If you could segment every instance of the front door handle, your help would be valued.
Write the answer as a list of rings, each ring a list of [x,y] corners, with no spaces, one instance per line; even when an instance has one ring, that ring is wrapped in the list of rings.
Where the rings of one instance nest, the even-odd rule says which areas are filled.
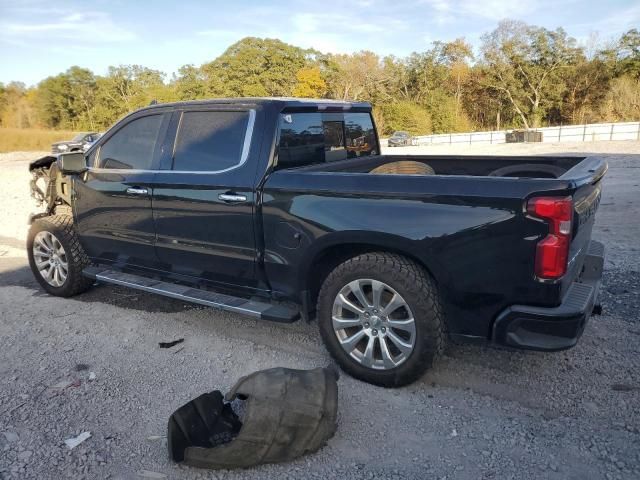
[[[148,189],[139,187],[130,187],[126,189],[126,193],[130,195],[147,195],[148,193]]]
[[[245,202],[248,198],[244,195],[235,194],[231,193],[226,193],[224,194],[219,194],[218,197],[221,200],[228,203],[232,203]]]

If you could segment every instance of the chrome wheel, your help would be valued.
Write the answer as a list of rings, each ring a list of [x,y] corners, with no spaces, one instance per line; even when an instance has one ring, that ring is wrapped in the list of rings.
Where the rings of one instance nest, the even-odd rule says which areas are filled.
[[[371,279],[358,279],[349,283],[342,288],[334,300],[332,311],[332,323],[334,331],[342,348],[354,359],[365,367],[381,370],[391,369],[406,361],[414,349],[416,333],[415,321],[409,305],[399,293],[385,283]]]
[[[65,250],[59,240],[52,233],[45,231],[41,231],[36,234],[33,244],[33,254],[36,267],[39,273],[48,284],[54,287],[60,287],[64,285],[68,275],[68,262]]]

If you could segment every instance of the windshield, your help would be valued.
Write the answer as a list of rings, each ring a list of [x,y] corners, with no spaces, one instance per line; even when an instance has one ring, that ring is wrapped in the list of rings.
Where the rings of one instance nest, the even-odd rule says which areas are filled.
[[[80,133],[76,135],[72,138],[72,141],[78,142],[83,140],[87,133]]]
[[[407,137],[408,135],[408,133],[407,132],[399,131],[400,132],[395,132],[393,135],[393,137]]]

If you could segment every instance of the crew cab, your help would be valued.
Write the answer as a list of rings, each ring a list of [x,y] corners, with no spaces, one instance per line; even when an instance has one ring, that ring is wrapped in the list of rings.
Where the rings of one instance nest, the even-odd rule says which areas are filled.
[[[567,349],[577,342],[589,317],[599,309],[598,297],[605,247],[590,238],[607,164],[598,157],[543,157],[399,155],[382,155],[369,103],[273,98],[242,98],[159,104],[133,112],[111,127],[87,152],[46,157],[31,163],[33,196],[47,205],[45,212],[33,217],[27,245],[31,268],[42,287],[51,294],[65,297],[79,294],[98,282],[116,284],[274,321],[316,320],[325,346],[344,370],[358,378],[382,386],[398,386],[417,380],[440,353],[447,338],[516,348],[549,351]]]

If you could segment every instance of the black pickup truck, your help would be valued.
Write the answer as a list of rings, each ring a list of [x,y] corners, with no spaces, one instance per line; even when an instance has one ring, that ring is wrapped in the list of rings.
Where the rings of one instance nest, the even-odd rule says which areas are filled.
[[[382,155],[369,104],[319,100],[243,98],[155,105],[136,111],[118,122],[86,152],[47,157],[31,163],[33,196],[47,204],[46,212],[33,216],[28,242],[29,263],[39,283],[50,294],[67,297],[83,292],[97,281],[116,284],[279,322],[316,318],[325,346],[345,371],[356,377],[382,386],[399,386],[418,379],[442,349],[446,338],[552,352],[575,345],[591,315],[599,309],[597,297],[603,265],[604,246],[590,239],[607,164],[598,157],[402,156]]]

